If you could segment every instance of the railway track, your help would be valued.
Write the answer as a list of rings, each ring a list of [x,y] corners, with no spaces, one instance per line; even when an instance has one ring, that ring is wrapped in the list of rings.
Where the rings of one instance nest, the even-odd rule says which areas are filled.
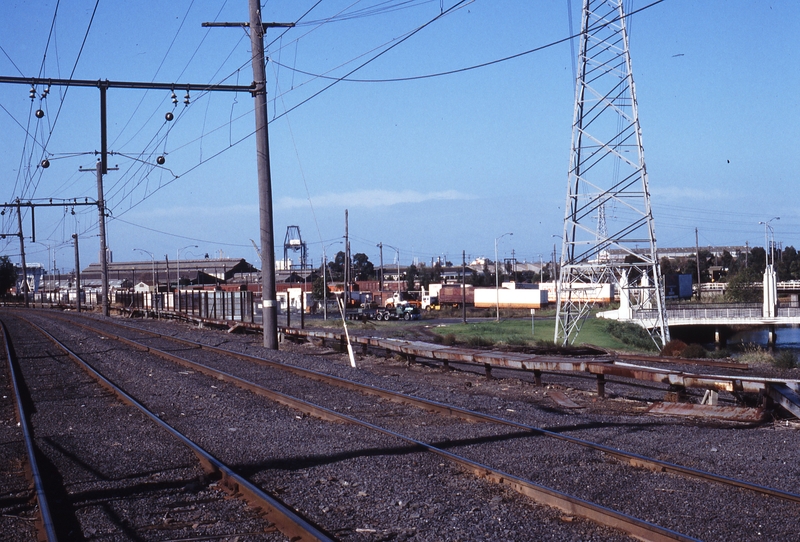
[[[259,489],[153,413],[47,332],[34,325],[42,335],[30,334],[20,322],[14,322],[15,340],[11,347],[8,328],[3,324],[4,347],[27,455],[26,459],[35,496],[35,509],[26,511],[33,516],[38,539],[51,541],[122,536],[133,539],[149,539],[152,531],[202,539],[231,538],[269,540],[334,540],[328,535],[282,503]],[[30,529],[20,529],[15,531],[24,537]],[[42,344],[46,336],[53,344]],[[239,503],[228,498],[233,495],[239,498]],[[19,363],[22,358],[36,363]],[[123,458],[113,448],[121,448]]]
[[[454,462],[462,470],[498,482],[541,503],[561,508],[568,517],[583,516],[643,538],[657,540],[715,539],[713,529],[697,525],[696,518],[678,519],[686,509],[686,503],[675,506],[673,495],[698,495],[688,506],[701,505],[708,494],[727,503],[726,509],[748,508],[766,494],[774,501],[763,512],[784,510],[795,515],[800,497],[790,491],[766,487],[758,484],[631,453],[515,421],[437,401],[426,400],[306,369],[288,366],[285,362],[273,363],[236,352],[93,320],[91,333],[99,333],[104,338],[82,339],[85,345],[124,340],[128,346],[182,365],[185,376],[201,372],[218,381],[227,381],[314,417],[351,424],[400,442],[392,453],[410,454],[425,451]],[[637,520],[644,494],[647,501],[659,496],[664,503],[650,502],[644,513],[651,521]],[[65,324],[49,323],[56,335],[68,332]],[[748,519],[734,516],[724,521],[729,528]],[[684,527],[692,535],[681,535],[672,525]],[[140,360],[140,368],[153,363]],[[169,419],[171,413],[160,413]]]

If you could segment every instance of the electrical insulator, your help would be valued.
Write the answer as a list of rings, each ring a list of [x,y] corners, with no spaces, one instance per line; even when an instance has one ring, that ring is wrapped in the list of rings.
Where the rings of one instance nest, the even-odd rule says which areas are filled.
[[[184,102],[185,106],[188,106],[190,103],[190,95],[188,89],[187,92],[184,98]]]
[[[29,93],[29,97],[30,97],[32,101],[36,96],[36,90],[34,86],[32,86]]]
[[[48,85],[45,89],[41,97],[44,98],[46,98],[50,91],[50,86]]]
[[[163,156],[158,156],[156,160],[157,164],[159,165],[163,165],[165,162],[165,157]]]
[[[177,95],[173,91],[171,95],[171,99],[173,104],[177,105],[178,101]]]
[[[167,112],[165,115],[165,119],[168,121],[172,121],[174,118],[174,116],[172,112]]]
[[[41,165],[43,169],[49,168],[50,164],[49,160],[48,159],[44,159],[41,161]]]
[[[35,112],[35,116],[40,119],[44,117],[44,111],[41,109],[37,109]]]

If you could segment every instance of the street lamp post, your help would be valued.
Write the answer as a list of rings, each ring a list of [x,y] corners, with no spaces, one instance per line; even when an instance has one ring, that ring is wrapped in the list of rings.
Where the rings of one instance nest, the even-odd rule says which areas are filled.
[[[397,263],[397,292],[399,298],[400,288],[400,253],[399,248],[389,245],[384,243],[384,246],[394,249],[396,251]]]
[[[765,227],[765,258],[767,266],[774,265],[774,254],[773,250],[774,238],[774,231],[769,223],[775,220],[779,220],[781,217],[774,217],[766,221],[760,221],[759,224],[763,224]],[[773,243],[768,245],[769,241],[768,236],[768,228],[773,238]],[[769,258],[766,256],[769,255]]]
[[[177,249],[176,267],[177,269],[176,286],[179,291],[180,283],[180,254],[184,249],[189,248],[198,248],[198,245],[188,245]]]
[[[506,235],[513,236],[513,232],[508,232],[495,239],[495,264],[496,286],[496,320],[498,323],[500,319],[499,316],[499,273],[498,250],[498,243],[500,239]]]
[[[538,254],[540,262],[540,285],[543,281],[543,263],[542,254]]]

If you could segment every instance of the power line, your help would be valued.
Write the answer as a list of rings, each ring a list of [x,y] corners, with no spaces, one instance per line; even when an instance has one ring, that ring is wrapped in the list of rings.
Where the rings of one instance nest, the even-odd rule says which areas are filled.
[[[304,75],[327,80],[332,80],[336,83],[341,82],[366,83],[381,83],[402,82],[447,76],[483,68],[512,60],[547,49],[579,37],[584,33],[581,32],[526,51],[498,59],[466,67],[436,73],[405,77],[380,79],[351,79],[347,77],[366,64],[360,66],[343,77],[336,77],[308,72],[272,61],[282,67]],[[623,17],[628,18],[635,14],[655,6],[666,0],[656,0],[650,4],[627,14]],[[620,20],[621,16],[593,27],[588,31],[593,31]],[[381,55],[392,48],[392,47],[381,53]]]

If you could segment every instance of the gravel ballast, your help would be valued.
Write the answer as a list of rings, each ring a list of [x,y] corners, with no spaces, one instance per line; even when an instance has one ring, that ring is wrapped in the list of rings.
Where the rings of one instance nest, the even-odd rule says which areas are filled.
[[[535,503],[508,490],[480,480],[433,455],[417,451],[404,443],[354,426],[317,420],[203,375],[123,347],[109,347],[109,341],[37,315],[36,320],[82,352],[108,376],[119,381],[150,408],[223,459],[342,539],[496,540],[626,540],[626,536]],[[545,374],[546,387],[533,386],[532,376],[510,371],[493,371],[494,380],[469,371],[445,371],[435,366],[360,355],[354,371],[344,356],[326,349],[283,343],[279,352],[262,349],[259,336],[228,334],[172,322],[145,321],[130,322],[157,332],[224,347],[499,416],[642,454],[791,491],[797,490],[797,422],[785,420],[754,426],[651,416],[644,413],[648,401],[660,393],[655,389],[645,390],[643,399],[632,399],[628,384],[606,384],[607,399],[596,398],[591,380],[582,389],[579,381]],[[417,409],[294,378],[247,362],[171,345],[172,351],[262,384],[440,446],[505,471],[565,491],[704,540],[792,540],[796,535],[797,504],[761,497],[754,493],[627,467],[601,453],[487,424],[468,424]],[[563,391],[583,408],[562,409],[548,397],[548,388]],[[149,340],[154,347],[167,349],[165,341]]]

